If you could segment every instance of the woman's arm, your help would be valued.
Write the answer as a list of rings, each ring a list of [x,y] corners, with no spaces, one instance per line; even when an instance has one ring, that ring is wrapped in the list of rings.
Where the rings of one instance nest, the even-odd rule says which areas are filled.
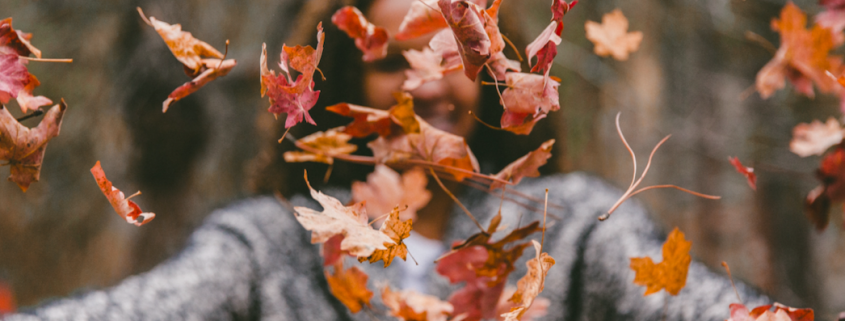
[[[55,301],[20,314],[7,316],[5,320],[179,320],[300,319],[304,318],[337,319],[332,300],[328,297],[318,254],[291,214],[272,198],[261,198],[243,202],[215,212],[192,234],[185,249],[179,254],[146,273],[131,277],[112,288]]]

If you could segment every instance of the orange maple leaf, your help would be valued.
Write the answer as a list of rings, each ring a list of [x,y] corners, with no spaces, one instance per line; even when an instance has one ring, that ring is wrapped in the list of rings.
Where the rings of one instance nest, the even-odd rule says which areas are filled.
[[[597,55],[605,57],[611,55],[614,59],[622,61],[627,60],[630,53],[637,51],[644,35],[640,31],[628,32],[628,21],[620,9],[618,8],[611,12],[603,15],[601,24],[591,21],[585,22],[586,37],[595,44],[594,51]]]
[[[527,274],[517,282],[517,290],[512,296],[509,301],[517,305],[512,308],[510,312],[502,314],[506,321],[519,321],[532,305],[539,294],[543,291],[545,278],[550,268],[555,264],[555,260],[547,253],[543,252],[540,244],[536,241],[532,239],[532,243],[536,251],[536,255],[534,259],[529,260],[526,264],[528,268]]]
[[[326,132],[317,132],[300,139],[295,144],[301,148],[307,147],[309,151],[293,151],[285,152],[283,155],[286,162],[319,162],[327,164],[333,164],[333,156],[349,154],[357,150],[357,146],[347,142],[353,137],[343,132],[343,127],[326,130]]]
[[[412,227],[412,219],[402,221],[399,217],[399,208],[395,207],[391,212],[380,228],[379,232],[389,237],[394,243],[391,244],[385,243],[386,250],[376,249],[368,258],[360,257],[358,259],[360,263],[368,259],[370,263],[374,263],[380,260],[384,261],[384,267],[388,267],[392,262],[395,257],[399,257],[403,260],[406,260],[406,256],[408,252],[406,245],[402,241],[410,236],[410,232]]]
[[[826,72],[836,65],[841,65],[841,58],[829,56],[829,52],[834,48],[834,37],[831,30],[816,24],[810,29],[805,29],[807,22],[807,17],[794,3],[790,2],[781,10],[780,19],[774,18],[771,23],[772,29],[780,33],[781,39],[781,44],[771,61],[764,66],[758,73],[756,79],[756,89],[764,99],[769,97],[777,90],[785,86],[785,78],[789,78],[797,91],[810,97],[814,96],[812,84],[816,84],[822,92],[830,92],[837,86],[835,80],[827,76]]]
[[[40,172],[47,143],[53,138],[59,135],[63,117],[67,107],[63,99],[60,103],[49,109],[37,127],[29,128],[21,124],[8,111],[5,107],[0,106],[0,161],[7,161],[10,166],[10,173],[9,180],[15,183],[25,192],[33,182],[37,182],[40,178]]]
[[[646,286],[646,291],[644,295],[649,295],[664,289],[672,295],[677,295],[685,285],[688,271],[691,260],[689,253],[691,246],[691,242],[685,240],[682,232],[676,227],[669,235],[663,246],[663,262],[655,264],[650,257],[635,258],[631,258],[630,268],[636,272],[634,283],[642,286]]]
[[[367,285],[368,275],[358,268],[354,266],[344,270],[341,260],[338,264],[334,265],[334,273],[331,274],[327,271],[324,272],[331,292],[339,301],[349,308],[352,313],[357,313],[362,309],[364,305],[370,306],[370,300],[374,294],[365,286]]]
[[[101,190],[109,201],[116,212],[129,223],[138,226],[144,225],[154,219],[155,213],[143,212],[137,204],[129,199],[136,195],[140,194],[140,192],[127,198],[124,195],[121,191],[113,186],[111,182],[107,179],[99,161],[90,170]]]
[[[391,315],[405,321],[446,321],[449,315],[453,312],[453,308],[452,304],[440,300],[436,297],[418,293],[414,291],[410,290],[401,291],[397,292],[391,291],[389,285],[382,290],[382,300],[389,309]]]

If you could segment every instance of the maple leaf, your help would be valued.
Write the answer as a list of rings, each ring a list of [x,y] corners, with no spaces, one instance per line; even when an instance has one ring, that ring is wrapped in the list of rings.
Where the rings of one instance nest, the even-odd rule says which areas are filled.
[[[498,40],[492,41],[488,33],[486,19],[486,13],[475,4],[464,0],[438,0],[439,7],[457,42],[465,74],[469,78],[474,81],[482,67],[496,50],[494,50],[498,44]]]
[[[314,91],[313,75],[322,56],[324,36],[321,22],[317,27],[317,36],[318,42],[316,50],[310,46],[303,46],[288,47],[283,44],[279,67],[285,74],[280,73],[277,77],[274,71],[267,68],[266,44],[262,44],[262,52],[260,57],[261,79],[261,96],[268,95],[271,106],[267,110],[277,116],[282,113],[287,113],[285,127],[289,128],[305,119],[309,123],[317,125],[307,112],[316,104],[320,91]],[[294,82],[291,76],[289,67],[301,73]]]
[[[501,315],[508,321],[516,321],[521,319],[531,306],[544,287],[545,278],[550,268],[555,264],[555,260],[546,253],[542,251],[541,245],[536,241],[532,240],[532,243],[536,251],[536,255],[534,259],[529,260],[526,264],[528,268],[527,274],[517,282],[517,290],[512,296],[509,301],[513,302],[518,305],[512,308],[510,312]]]
[[[387,54],[388,36],[386,29],[378,27],[367,21],[363,14],[358,8],[351,6],[345,6],[334,13],[331,19],[333,24],[343,31],[350,37],[354,39],[356,47],[363,52],[363,60],[368,62],[384,58]]]
[[[32,35],[12,28],[12,17],[0,20],[0,46],[5,46],[12,49],[17,55],[26,57],[32,54],[40,59],[42,54],[40,50],[33,46],[30,42]]]
[[[155,218],[155,214],[150,212],[143,212],[137,204],[133,201],[129,200],[133,195],[128,198],[125,197],[123,192],[113,186],[111,182],[107,179],[99,161],[90,170],[98,185],[116,212],[129,223],[137,226],[141,226],[149,222]]]
[[[822,155],[826,150],[835,145],[840,143],[843,139],[843,130],[839,122],[831,116],[825,123],[815,120],[809,124],[805,123],[801,123],[795,126],[793,130],[793,137],[790,143],[790,151],[802,157],[806,157],[812,155]]]
[[[814,313],[812,309],[800,309],[788,307],[778,303],[767,305],[757,307],[750,311],[744,305],[735,303],[730,305],[730,317],[727,321],[814,321]],[[772,311],[772,306],[776,308]]]
[[[19,92],[23,91],[29,80],[30,75],[25,65],[21,61],[18,54],[6,47],[0,47],[0,104],[6,104],[12,98],[18,97]]]
[[[633,282],[638,285],[646,286],[646,291],[643,295],[650,295],[664,289],[671,295],[677,295],[685,285],[688,271],[691,260],[689,253],[691,246],[691,242],[685,240],[682,232],[676,227],[669,235],[663,246],[663,262],[655,264],[650,257],[635,258],[631,258],[630,268],[635,271],[636,274]]]
[[[398,292],[391,291],[388,285],[382,290],[382,300],[389,309],[391,315],[405,321],[446,321],[453,311],[452,304],[440,300],[436,297],[419,293],[411,290],[400,291]]]
[[[823,6],[826,10],[817,14],[814,19],[817,24],[821,26],[829,29],[833,32],[836,45],[841,45],[845,40],[845,34],[843,34],[843,30],[845,30],[845,4],[843,4],[841,0],[820,0],[819,4]]]
[[[764,66],[758,73],[756,77],[756,89],[764,99],[768,98],[777,90],[785,86],[785,78],[789,78],[797,91],[810,97],[814,96],[812,84],[816,84],[822,92],[829,92],[835,88],[836,82],[827,77],[826,71],[832,68],[831,62],[837,59],[828,55],[835,44],[831,30],[816,24],[809,30],[805,29],[807,22],[807,17],[797,6],[790,2],[783,7],[779,18],[772,19],[772,29],[780,33],[781,39],[781,44],[771,61]]]
[[[59,135],[63,116],[67,108],[67,104],[63,101],[49,109],[37,127],[33,128],[28,128],[19,123],[4,107],[0,107],[0,161],[7,161],[10,166],[10,173],[9,180],[14,182],[25,192],[32,183],[40,180],[40,171],[47,144],[51,139]]]
[[[344,238],[339,249],[357,257],[369,257],[376,250],[387,250],[386,244],[394,244],[393,240],[388,236],[375,230],[369,226],[366,211],[362,202],[349,207],[344,206],[341,202],[334,198],[326,195],[311,188],[306,176],[306,182],[313,198],[323,207],[323,211],[319,212],[305,207],[294,207],[296,218],[305,229],[312,232],[311,244],[324,243],[336,235],[343,235]]]
[[[495,307],[503,291],[507,277],[514,269],[513,263],[520,257],[529,243],[511,244],[523,239],[536,232],[540,231],[539,222],[534,222],[524,227],[515,230],[496,242],[490,242],[490,237],[497,229],[501,220],[501,212],[491,221],[487,231],[470,236],[467,240],[454,246],[451,251],[440,258],[436,268],[438,273],[448,278],[451,283],[466,282],[465,287],[451,294],[449,301],[455,308],[455,315],[467,314],[466,320],[476,320],[494,318],[497,310],[489,307]]]
[[[147,18],[140,7],[136,8],[144,22],[154,28],[164,41],[178,61],[184,65],[186,73],[190,76],[195,76],[203,71],[205,67],[203,61],[203,57],[210,57],[219,59],[223,59],[224,55],[209,44],[195,38],[188,32],[182,31],[180,23],[171,25],[152,17]]]
[[[295,144],[301,148],[308,148],[306,152],[294,151],[284,153],[284,158],[286,162],[319,162],[329,164],[333,164],[333,156],[350,154],[357,150],[357,146],[347,142],[353,137],[343,132],[343,127],[329,129],[325,132],[317,132],[298,140]]]
[[[729,162],[733,165],[737,172],[745,176],[749,185],[752,189],[756,191],[756,175],[752,167],[746,167],[742,165],[738,158],[729,156],[728,158]]]
[[[415,168],[407,171],[401,175],[385,165],[377,164],[373,172],[367,176],[367,182],[352,182],[352,199],[356,202],[366,201],[367,212],[373,219],[384,213],[390,212],[392,208],[397,206],[405,207],[400,216],[401,220],[415,219],[417,210],[427,205],[431,198],[431,192],[426,190],[427,178],[424,171],[420,168]]]
[[[353,313],[357,313],[362,309],[364,305],[370,306],[370,300],[374,294],[366,287],[368,275],[362,271],[357,267],[353,266],[344,270],[341,262],[334,266],[334,273],[330,274],[325,270],[325,274],[331,293]]]
[[[449,26],[441,12],[437,10],[438,4],[438,0],[419,0],[413,2],[408,12],[404,17],[398,29],[398,33],[394,35],[394,39],[399,40],[408,40],[422,36],[444,28],[448,28]],[[487,0],[470,0],[468,1],[482,7],[486,5]]]
[[[511,181],[514,185],[519,183],[523,177],[538,177],[540,174],[538,170],[541,166],[545,165],[547,161],[551,156],[551,149],[556,140],[550,139],[542,144],[539,148],[518,159],[507,166],[497,174],[495,176],[496,178],[507,181]],[[496,181],[490,184],[490,190],[503,187],[503,183]]]
[[[548,75],[557,52],[557,47],[562,41],[561,37],[563,29],[563,16],[577,4],[578,0],[568,3],[563,0],[553,0],[551,8],[553,15],[550,23],[539,36],[526,47],[526,54],[529,64],[536,55],[538,59],[531,69],[531,72],[538,72],[542,70],[544,75]]]
[[[506,79],[507,88],[502,93],[502,103],[505,109],[500,123],[503,129],[519,134],[526,135],[530,133],[537,121],[546,117],[549,112],[560,110],[559,96],[558,92],[559,82],[553,79],[540,75],[524,73],[508,73]]]
[[[603,15],[601,24],[591,21],[585,22],[586,37],[595,44],[594,51],[597,55],[604,57],[611,55],[615,60],[626,61],[630,53],[637,51],[644,35],[640,31],[628,32],[628,20],[618,8],[607,14]]]
[[[237,64],[236,60],[232,59],[220,60],[222,59],[202,59],[204,70],[189,82],[186,83],[174,90],[163,103],[163,112],[167,111],[172,103],[190,95],[217,78],[227,75]]]
[[[376,249],[369,258],[358,257],[359,263],[369,259],[369,263],[374,263],[380,260],[384,261],[384,267],[388,267],[392,262],[395,257],[399,257],[404,261],[408,252],[406,245],[402,242],[405,238],[409,237],[412,226],[412,219],[402,221],[399,217],[399,207],[395,207],[384,222],[379,230],[383,235],[387,235],[394,243],[384,245],[387,249]]]
[[[401,52],[408,62],[411,68],[404,71],[407,77],[402,86],[402,90],[408,91],[416,89],[425,82],[437,80],[441,79],[446,71],[441,64],[443,59],[441,54],[436,53],[431,48],[427,47],[420,51],[412,49]]]

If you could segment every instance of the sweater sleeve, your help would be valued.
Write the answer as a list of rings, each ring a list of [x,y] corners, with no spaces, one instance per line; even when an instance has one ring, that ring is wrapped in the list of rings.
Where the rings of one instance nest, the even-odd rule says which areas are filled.
[[[504,226],[520,226],[536,220],[542,221],[542,201],[545,189],[549,189],[549,204],[544,250],[557,260],[545,280],[545,288],[539,296],[549,300],[548,313],[542,320],[663,320],[664,300],[668,301],[665,320],[726,320],[729,316],[729,304],[739,302],[727,277],[712,271],[696,260],[694,251],[686,285],[677,297],[671,297],[664,291],[644,297],[645,287],[633,284],[635,273],[629,268],[630,258],[648,256],[657,262],[662,261],[662,245],[667,235],[656,227],[644,208],[636,199],[627,200],[607,221],[600,222],[596,219],[608,210],[623,192],[598,178],[579,173],[526,180],[514,188],[522,194],[540,201],[539,210],[530,210],[513,203],[505,202],[502,208]],[[744,303],[752,307],[770,303],[769,299],[737,281],[737,287]],[[496,213],[501,200],[485,196],[483,201],[473,205],[475,213]],[[513,283],[526,273],[525,262],[535,254],[528,248],[509,278]],[[458,233],[451,235],[455,240],[470,235],[466,231],[478,230],[467,220],[459,216],[456,223]],[[486,225],[492,215],[488,215],[481,221]],[[540,234],[529,237],[540,241]]]
[[[94,291],[74,297],[57,300],[16,315],[7,315],[4,320],[12,321],[25,320],[237,320],[272,319],[277,320],[309,318],[322,319],[338,319],[334,309],[315,310],[311,304],[297,305],[301,300],[330,307],[337,303],[328,297],[317,254],[303,230],[296,225],[292,214],[271,197],[245,201],[212,213],[202,226],[192,234],[185,249],[179,254],[146,273],[128,278],[110,289]]]

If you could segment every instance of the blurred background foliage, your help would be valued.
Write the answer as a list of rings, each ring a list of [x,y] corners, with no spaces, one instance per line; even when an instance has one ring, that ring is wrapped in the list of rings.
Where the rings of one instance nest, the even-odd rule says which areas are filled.
[[[11,285],[19,305],[26,306],[87,289],[109,286],[130,275],[145,271],[178,252],[191,231],[215,208],[251,194],[250,179],[271,117],[259,92],[258,59],[262,41],[276,52],[294,28],[314,28],[296,25],[302,2],[295,0],[258,1],[214,0],[162,1],[3,0],[1,18],[12,16],[16,28],[34,34],[33,43],[49,58],[74,58],[74,64],[30,63],[29,68],[43,83],[35,92],[55,100],[64,97],[69,105],[60,136],[49,143],[40,181],[23,194],[12,182],[0,183],[0,279]],[[816,183],[814,173],[819,157],[800,158],[787,150],[793,125],[839,115],[837,98],[820,95],[813,100],[794,94],[789,86],[764,102],[751,88],[757,71],[773,56],[771,51],[744,36],[749,30],[778,45],[778,36],[769,26],[786,2],[778,0],[582,0],[564,19],[566,27],[552,73],[561,78],[561,110],[547,117],[556,127],[558,163],[566,171],[591,171],[623,188],[630,182],[631,161],[616,133],[612,117],[622,111],[622,128],[643,165],[651,148],[663,135],[674,134],[658,153],[645,184],[669,183],[724,197],[720,202],[700,199],[672,190],[653,191],[637,197],[666,231],[677,225],[693,241],[693,255],[717,271],[722,260],[729,263],[735,276],[754,285],[785,305],[816,308],[818,320],[829,320],[845,308],[845,240],[840,206],[833,209],[831,227],[817,233],[804,217],[803,198]],[[158,35],[138,18],[135,6],[163,21],[182,24],[184,30],[220,49],[230,38],[229,57],[239,60],[233,71],[161,113],[161,103],[171,90],[189,80]],[[618,7],[630,19],[630,29],[644,32],[642,47],[625,63],[595,56],[584,34],[585,20],[600,21],[602,15]],[[117,217],[93,181],[88,169],[100,159],[110,179],[125,192],[144,191],[138,201],[145,210],[157,212],[155,221],[138,229]],[[549,22],[549,0],[524,0],[512,9],[523,25],[524,39],[533,39]],[[726,159],[734,155],[758,171],[758,192],[753,192]],[[815,0],[795,3],[811,15],[821,10]],[[39,120],[28,120],[25,124],[33,127]]]

